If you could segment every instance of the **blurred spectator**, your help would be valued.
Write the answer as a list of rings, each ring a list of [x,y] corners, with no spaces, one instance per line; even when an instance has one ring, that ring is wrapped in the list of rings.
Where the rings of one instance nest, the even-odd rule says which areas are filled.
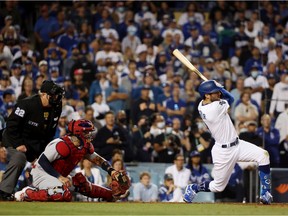
[[[180,96],[186,103],[186,114],[193,113],[196,106],[196,101],[200,98],[200,94],[194,89],[196,89],[194,85],[194,81],[190,79],[187,79],[184,86],[184,90],[185,90]]]
[[[85,113],[84,119],[91,121],[97,130],[97,131],[104,125],[100,125],[102,124],[92,116],[94,116],[94,110],[91,106],[87,105],[89,106],[86,106],[84,111]]]
[[[204,181],[211,181],[211,178],[207,169],[202,163],[201,159],[200,154],[197,150],[195,150],[190,153],[188,162],[186,168],[190,169],[191,173],[190,180],[191,183],[199,184]]]
[[[67,100],[68,100],[70,105],[74,106],[76,105],[76,101],[79,100],[79,95],[77,91],[73,85],[72,86],[71,78],[69,77],[64,77],[63,87],[65,92],[65,95],[64,95]]]
[[[2,176],[4,172],[6,169],[8,162],[8,154],[6,148],[2,146],[0,146],[0,183],[2,180]]]
[[[182,193],[181,189],[175,186],[174,184],[173,175],[169,173],[168,173],[164,175],[164,181],[163,185],[160,186],[159,191],[159,201],[162,202],[183,202]]]
[[[138,123],[139,117],[144,115],[148,117],[155,113],[157,108],[155,103],[149,97],[149,93],[151,90],[149,86],[143,86],[141,89],[141,94],[140,98],[134,101],[132,105],[131,103],[132,117],[133,126],[134,125]]]
[[[233,95],[234,99],[234,101],[231,106],[231,113],[230,113],[233,120],[235,120],[235,115],[234,117],[235,111],[236,102],[240,99],[240,97],[241,95],[244,90],[244,77],[238,77],[236,81],[236,83],[235,88],[231,90],[231,94]]]
[[[98,51],[95,57],[95,64],[96,62],[98,72],[105,71],[107,70],[107,64],[110,63],[116,63],[117,61],[117,56],[115,52],[111,50],[112,39],[106,39],[103,44],[103,49],[100,51]]]
[[[186,105],[185,101],[180,98],[180,89],[178,85],[173,85],[172,90],[172,96],[166,100],[166,108],[168,117],[172,119],[175,118],[179,118],[181,122],[183,119],[183,117],[186,111]]]
[[[240,104],[235,107],[235,126],[239,134],[239,123],[244,123],[248,121],[257,121],[259,115],[257,107],[253,104],[251,102],[251,95],[250,93],[246,91],[241,94],[240,99],[241,100]]]
[[[64,34],[67,27],[69,23],[65,20],[65,10],[63,9],[58,9],[56,16],[56,20],[51,24],[51,31],[49,36],[57,41],[58,37],[63,34]]]
[[[53,23],[55,22],[55,18],[50,16],[49,15],[49,9],[47,4],[42,4],[44,5],[40,6],[40,16],[36,22],[34,28],[34,34],[36,41],[36,49],[40,51],[41,53],[48,44],[50,40],[51,28],[50,28]]]
[[[196,57],[200,56],[198,55],[200,54],[196,51],[198,50],[194,50],[203,40],[203,36],[199,34],[199,29],[195,26],[191,26],[189,29],[189,33],[190,33],[187,39],[185,40],[184,45],[189,47],[192,48],[192,55]]]
[[[246,87],[250,87],[252,91],[251,98],[255,100],[257,102],[258,106],[261,106],[261,102],[262,96],[264,89],[269,87],[266,76],[260,75],[259,68],[257,64],[255,64],[251,66],[250,76],[245,79],[244,82],[244,86]]]
[[[261,100],[262,102],[261,108],[262,106],[262,112],[265,113],[269,113],[270,108],[271,104],[272,94],[273,96],[274,87],[276,83],[276,80],[275,75],[271,74],[269,74],[266,76],[269,87],[265,88],[263,92]]]
[[[264,147],[268,152],[270,157],[270,161],[271,167],[279,167],[280,161],[279,145],[280,135],[279,130],[273,127],[271,123],[271,117],[268,115],[270,114],[264,114],[261,118],[261,125],[263,126],[257,129],[257,134],[264,139]]]
[[[196,49],[200,52],[200,56],[207,57],[212,57],[212,55],[217,48],[218,48],[217,45],[210,40],[210,36],[209,32],[204,32],[202,33],[203,39],[203,41],[199,43],[196,47]]]
[[[157,10],[156,7],[153,2],[147,2],[145,1],[140,3],[140,11],[138,11],[135,15],[134,20],[137,24],[141,26],[142,25],[144,20],[148,20],[151,25],[151,26],[156,25],[156,18],[154,14],[151,12],[157,12],[154,10]]]
[[[7,69],[11,67],[13,59],[13,56],[8,46],[5,45],[4,40],[2,35],[0,35],[0,59],[4,59],[6,61],[7,65]]]
[[[30,48],[31,44],[30,45],[30,41],[26,40],[27,41],[22,41],[21,44],[21,49],[14,54],[13,61],[15,63],[24,64],[24,62],[28,60],[32,60],[33,52]],[[44,50],[44,47],[43,48]]]
[[[255,47],[252,47],[251,51],[252,57],[251,57],[246,61],[243,70],[244,68],[244,74],[247,76],[249,76],[249,74],[253,65],[257,64],[258,66],[258,70],[262,71],[262,62],[259,48],[258,48],[254,46]]]
[[[167,113],[166,107],[167,99],[169,99],[171,96],[171,84],[167,82],[166,82],[162,84],[163,94],[161,94],[158,96],[157,103],[157,109],[165,118],[166,119],[168,118]]]
[[[260,51],[260,52],[262,55],[267,53],[268,51],[268,44],[269,40],[263,37],[263,34],[260,30],[257,35],[257,37],[255,37],[254,42],[254,46],[258,48]]]
[[[70,76],[71,72],[72,69],[74,65],[77,61],[79,57],[79,50],[77,45],[76,44],[71,47],[71,54],[68,58],[64,59],[63,66],[63,74],[61,74],[65,77],[66,76]]]
[[[126,142],[124,133],[121,128],[118,127],[115,123],[115,117],[114,112],[110,111],[105,114],[105,119],[106,125],[99,129],[99,130],[94,140],[93,139],[93,144],[95,148],[95,151],[102,155],[106,160],[110,160],[112,156],[112,152],[115,148],[124,150],[126,146]]]
[[[257,129],[258,125],[256,121],[247,121],[246,123],[241,126],[239,124],[238,126],[240,130],[239,138],[248,142],[255,144],[255,145],[263,147],[263,141],[262,137],[260,137],[257,133]],[[240,124],[242,124],[241,122]]]
[[[118,85],[118,78],[117,74],[112,74],[110,82],[111,82],[111,86],[108,87],[105,91],[105,93],[107,104],[110,108],[110,109],[116,113],[120,110],[126,109],[125,108],[125,101],[128,97],[128,95],[125,90],[125,89]]]
[[[132,133],[132,143],[136,146],[133,146],[133,152],[134,150],[136,156],[134,157],[140,162],[152,162],[152,150],[153,152],[152,143],[152,139],[153,137],[151,136],[149,124],[148,117],[143,115],[139,117],[137,124],[133,126]]]
[[[106,103],[105,89],[109,87],[109,82],[104,71],[99,71],[96,75],[96,80],[93,81],[89,89],[89,104],[92,104],[94,101],[95,95],[101,93],[103,97],[103,101],[105,101]]]
[[[136,53],[136,49],[141,43],[141,42],[140,38],[136,35],[137,31],[137,30],[136,26],[132,25],[131,25],[127,27],[127,36],[124,37],[121,43],[121,48],[123,53],[125,53],[128,47],[132,49],[133,54],[138,54]]]
[[[13,24],[17,24],[20,25],[23,20],[21,19],[21,15],[19,9],[17,8],[18,4],[18,2],[10,1],[5,1],[4,5],[2,5],[0,11],[1,17],[5,17],[10,16],[13,18]]]
[[[133,186],[133,200],[137,202],[156,202],[158,199],[158,188],[155,184],[151,183],[151,174],[148,172],[142,172],[139,177],[140,179],[140,181]]]
[[[101,30],[104,26],[105,21],[109,20],[111,23],[111,25],[114,29],[114,22],[112,18],[108,9],[107,8],[103,8],[102,12],[101,10],[100,12],[100,16],[95,23],[95,27],[94,25],[95,31],[97,31]]]
[[[99,169],[93,166],[93,165],[89,160],[85,159],[84,159],[80,161],[80,166],[75,169],[75,172],[78,173],[80,172],[81,173],[88,179],[88,181],[94,184],[101,185],[103,185],[103,182],[101,174]],[[77,194],[77,201],[96,201],[97,199],[90,198],[80,194]]]
[[[101,93],[99,93],[95,95],[95,99],[94,103],[92,103],[91,107],[93,108],[94,112],[93,117],[97,119],[102,126],[106,125],[105,124],[105,118],[104,120],[105,113],[109,111],[110,109],[108,105],[107,105],[105,101],[103,101],[103,97]]]
[[[67,116],[67,112],[66,110],[62,110],[62,112],[60,116],[54,137],[56,140],[56,138],[60,138],[65,135],[67,134],[67,129],[68,129],[67,127],[68,123]]]
[[[40,75],[42,75],[44,78],[44,80],[48,80],[49,79],[48,68],[48,62],[45,60],[41,60],[38,65],[39,72],[38,70],[37,76]]]
[[[113,40],[112,41],[120,39],[119,38],[119,36],[117,32],[113,27],[112,29],[111,22],[110,20],[105,20],[105,22],[103,24],[103,29],[102,27],[100,31],[101,33],[101,38],[102,36],[104,40],[109,39]]]
[[[6,89],[3,93],[2,99],[3,97],[3,102],[1,106],[0,107],[0,113],[3,117],[6,120],[11,112],[15,103],[15,94],[13,90],[11,89]]]
[[[184,160],[184,156],[180,154],[178,154],[177,156],[176,154],[174,161],[174,165],[172,165],[166,168],[165,173],[169,173],[173,175],[174,183],[177,187],[181,188],[182,192],[182,193],[189,182],[191,174],[191,171],[184,166],[185,161]]]
[[[57,40],[57,44],[60,45],[58,46],[64,49],[68,52],[73,45],[78,43],[78,37],[75,32],[75,27],[73,23],[68,23],[65,29],[65,33],[59,36]]]
[[[82,68],[81,68],[74,70],[74,85],[79,95],[79,99],[83,101],[86,104],[84,105],[88,105],[88,99],[89,101],[88,93],[89,85],[83,80],[84,78],[84,72]]]
[[[18,97],[17,100],[21,100],[27,97],[29,97],[35,94],[33,91],[33,79],[31,77],[27,76],[26,76],[23,81],[21,88],[21,93]]]
[[[181,26],[183,26],[185,22],[190,18],[188,17],[193,17],[199,24],[203,25],[204,23],[204,17],[202,13],[198,12],[197,5],[197,3],[195,2],[188,2],[185,8],[186,8],[186,12],[181,13],[181,14],[178,20],[177,24]]]
[[[161,34],[164,39],[167,35],[171,35],[171,36],[173,39],[175,35],[178,34],[180,35],[180,43],[184,43],[184,36],[181,30],[179,28],[178,30],[177,24],[175,19],[171,20],[169,25],[168,28],[161,32],[163,33]]]
[[[287,120],[288,122],[288,103],[285,103],[285,110],[279,114],[276,120],[275,124],[275,128],[279,130],[280,134],[280,142],[284,141],[288,135]]]
[[[11,86],[13,89],[15,93],[16,98],[18,98],[18,97],[21,93],[22,84],[24,79],[24,75],[21,75],[21,65],[14,62],[11,68],[11,74],[10,78]]]
[[[275,84],[272,96],[272,101],[271,101],[269,113],[272,118],[277,118],[279,114],[285,110],[285,104],[287,103],[288,93],[288,74],[287,72],[283,72],[280,77],[280,81],[279,82]]]
[[[24,75],[25,77],[29,77],[33,80],[37,79],[36,78],[37,72],[37,68],[33,65],[32,61],[28,60],[27,59],[24,63],[24,68],[21,73],[21,75]]]
[[[183,153],[184,149],[185,151],[189,151],[191,148],[189,137],[189,133],[182,131],[181,127],[181,123],[180,119],[176,118],[174,118],[171,123],[172,129],[171,127],[171,132],[172,134],[177,136],[180,142],[179,141],[180,145],[178,147],[181,153]],[[167,126],[168,126],[166,122],[166,133],[167,131]],[[169,132],[168,133],[169,135]]]
[[[287,168],[288,168],[288,159],[287,161],[288,155],[288,136],[286,136],[284,140],[282,142],[281,141],[279,145],[280,161],[280,167]]]

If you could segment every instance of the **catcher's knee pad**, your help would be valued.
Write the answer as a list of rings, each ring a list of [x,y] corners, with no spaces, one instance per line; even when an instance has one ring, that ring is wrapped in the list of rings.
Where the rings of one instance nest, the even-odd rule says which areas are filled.
[[[263,149],[262,152],[262,153],[258,158],[258,162],[259,166],[266,165],[270,164],[270,159],[268,151],[267,151]]]
[[[77,173],[72,179],[73,186],[75,187],[75,191],[80,193],[86,196],[93,198],[103,198],[108,201],[112,201],[113,200],[112,191],[106,188],[102,187],[98,185],[93,184],[87,180],[87,178],[81,173]]]

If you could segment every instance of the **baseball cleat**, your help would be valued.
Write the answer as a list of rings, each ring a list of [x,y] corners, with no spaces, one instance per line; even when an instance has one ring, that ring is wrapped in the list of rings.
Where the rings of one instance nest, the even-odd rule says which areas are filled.
[[[260,201],[261,203],[266,205],[270,205],[273,200],[273,196],[269,193],[271,192],[266,191],[265,194],[260,196]]]
[[[187,203],[192,203],[192,202],[195,197],[197,193],[193,188],[194,185],[195,188],[196,184],[195,187],[194,184],[189,184],[185,189],[185,194],[184,192],[183,200]]]

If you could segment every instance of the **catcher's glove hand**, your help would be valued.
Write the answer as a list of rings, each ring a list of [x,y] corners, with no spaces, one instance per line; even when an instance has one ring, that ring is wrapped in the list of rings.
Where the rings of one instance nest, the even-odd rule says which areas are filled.
[[[126,198],[129,194],[129,189],[131,185],[130,180],[125,171],[124,170],[120,170],[115,172],[111,175],[112,181],[110,185],[112,192],[113,197],[116,198],[121,198],[119,199]]]

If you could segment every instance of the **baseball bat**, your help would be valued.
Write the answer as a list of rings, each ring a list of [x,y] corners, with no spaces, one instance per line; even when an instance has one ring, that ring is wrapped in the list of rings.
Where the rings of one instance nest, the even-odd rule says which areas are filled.
[[[187,67],[192,71],[198,75],[202,80],[207,81],[208,79],[193,65],[181,52],[177,49],[176,48],[173,52],[173,55]]]

